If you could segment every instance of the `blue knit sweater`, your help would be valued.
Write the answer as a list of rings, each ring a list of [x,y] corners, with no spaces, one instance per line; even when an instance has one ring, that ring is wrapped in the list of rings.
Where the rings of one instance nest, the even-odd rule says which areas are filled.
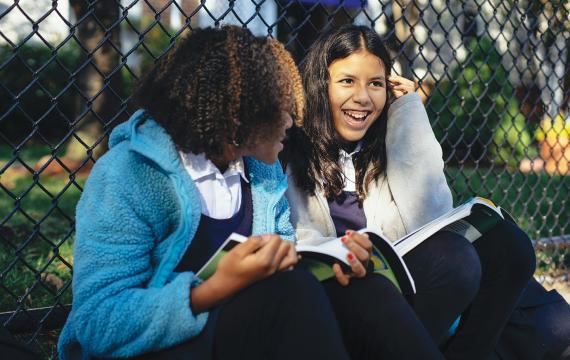
[[[200,283],[192,272],[175,273],[174,269],[191,242],[197,229],[201,212],[199,196],[195,185],[183,167],[171,138],[161,126],[151,119],[141,121],[143,113],[140,109],[125,123],[118,126],[111,134],[109,143],[110,149],[94,166],[77,207],[73,283],[73,307],[59,340],[58,348],[61,359],[85,359],[91,356],[108,356],[125,357],[166,348],[185,341],[199,334],[207,321],[208,313],[193,314],[189,303],[191,288]],[[253,234],[276,233],[289,240],[293,239],[293,230],[289,220],[289,207],[283,195],[288,184],[279,163],[267,165],[252,158],[245,158],[252,190],[253,208]]]

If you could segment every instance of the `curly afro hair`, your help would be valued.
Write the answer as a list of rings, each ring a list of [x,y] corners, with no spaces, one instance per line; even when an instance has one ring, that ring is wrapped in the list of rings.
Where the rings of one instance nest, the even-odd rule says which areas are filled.
[[[158,61],[152,69],[138,83],[134,93],[134,103],[164,127],[171,137],[178,149],[184,152],[203,153],[208,157],[221,155],[225,144],[255,146],[256,142],[267,137],[280,120],[282,111],[288,112],[297,123],[303,121],[304,101],[300,76],[290,55],[277,40],[253,36],[249,30],[233,26],[225,26],[221,28],[209,28],[194,31],[190,36],[181,40],[169,54]]]

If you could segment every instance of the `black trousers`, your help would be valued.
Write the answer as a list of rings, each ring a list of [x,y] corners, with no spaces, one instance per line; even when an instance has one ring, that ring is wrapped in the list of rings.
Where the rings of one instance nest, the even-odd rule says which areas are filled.
[[[172,348],[140,356],[135,359],[258,359],[328,359],[349,360],[339,328],[327,297],[321,285],[310,273],[298,270],[277,273],[241,291],[224,304],[219,307],[215,324],[209,322],[207,327],[199,337]],[[207,354],[208,350],[203,350],[205,344],[211,344],[211,353]],[[202,335],[211,336],[206,340]]]
[[[472,244],[462,237],[451,233],[440,232],[424,242],[405,256],[405,260],[416,282],[417,293],[413,301],[415,311],[436,342],[442,344],[447,337],[448,330],[454,320],[461,314],[461,320],[456,332],[445,346],[445,355],[446,359],[479,360],[489,358],[496,346],[500,335],[514,309],[521,294],[535,270],[535,257],[531,242],[523,231],[510,221],[503,221]]]
[[[31,349],[31,345],[27,345],[19,342],[2,326],[0,326],[0,353],[3,359],[35,360],[43,359],[42,357]]]
[[[492,359],[497,360],[549,360],[570,359],[570,306],[562,296],[555,290],[548,291],[533,278],[532,278],[521,296],[502,333]]]
[[[422,324],[405,298],[389,280],[383,276],[376,274],[370,274],[361,279],[353,278],[348,286],[344,287],[339,284],[335,278],[322,282],[332,305],[343,335],[344,341],[351,358],[356,360],[377,359],[414,359],[443,359],[443,355]],[[318,357],[323,360],[327,357]]]

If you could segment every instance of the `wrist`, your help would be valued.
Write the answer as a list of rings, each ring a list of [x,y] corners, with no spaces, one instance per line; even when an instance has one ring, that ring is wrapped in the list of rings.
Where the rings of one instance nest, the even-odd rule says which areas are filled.
[[[221,279],[214,275],[199,285],[191,289],[190,296],[190,303],[193,313],[199,313],[207,310],[215,306],[233,293],[229,286],[225,286],[221,283]]]
[[[234,294],[237,290],[232,282],[228,281],[227,277],[221,276],[217,271],[205,282],[208,282],[208,286],[209,290],[213,295],[213,296],[217,298],[221,301]]]

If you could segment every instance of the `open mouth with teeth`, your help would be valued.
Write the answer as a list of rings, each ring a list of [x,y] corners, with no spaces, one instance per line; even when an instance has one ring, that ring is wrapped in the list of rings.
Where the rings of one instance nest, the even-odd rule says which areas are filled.
[[[342,110],[345,120],[350,127],[358,129],[361,129],[365,127],[367,123],[367,119],[371,113],[370,111],[345,110]]]

